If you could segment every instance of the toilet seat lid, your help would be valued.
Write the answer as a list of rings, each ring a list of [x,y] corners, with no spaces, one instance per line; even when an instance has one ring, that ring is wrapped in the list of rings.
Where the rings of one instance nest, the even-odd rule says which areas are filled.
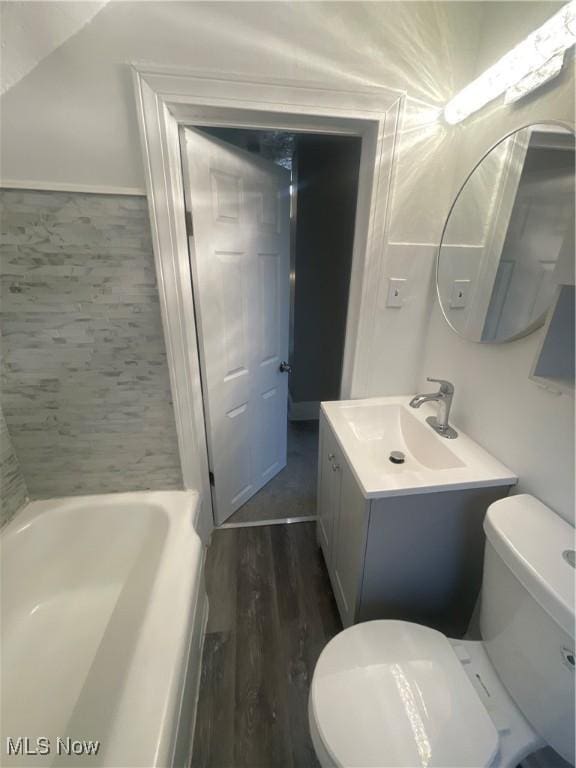
[[[335,637],[324,649],[315,668],[310,695],[311,715],[314,719],[318,734],[335,765],[350,768],[450,767],[489,766],[498,751],[498,732],[462,667],[448,639],[440,633],[427,627],[400,621],[372,621],[350,627]]]

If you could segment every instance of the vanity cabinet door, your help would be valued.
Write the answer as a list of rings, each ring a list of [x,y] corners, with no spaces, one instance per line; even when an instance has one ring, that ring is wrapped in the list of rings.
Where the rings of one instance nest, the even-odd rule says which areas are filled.
[[[335,523],[338,511],[340,491],[340,475],[336,468],[341,464],[341,456],[336,440],[329,426],[321,413],[320,420],[320,436],[318,474],[317,512],[318,518],[317,527],[319,543],[322,549],[327,567],[331,570],[333,547],[333,542]]]
[[[331,574],[331,580],[342,621],[345,627],[354,623],[357,617],[364,569],[364,561],[369,512],[369,503],[363,496],[352,472],[346,461],[340,461],[337,473],[339,477],[339,506],[336,526],[334,534]]]

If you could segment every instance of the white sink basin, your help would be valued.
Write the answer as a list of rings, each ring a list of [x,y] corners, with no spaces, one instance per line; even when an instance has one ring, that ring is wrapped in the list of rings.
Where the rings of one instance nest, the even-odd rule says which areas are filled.
[[[518,477],[461,431],[456,439],[449,440],[438,435],[425,421],[426,416],[436,415],[436,405],[427,402],[419,410],[408,407],[411,396],[323,402],[322,409],[336,436],[366,497],[370,498],[415,493],[501,485],[515,485]],[[391,451],[401,451],[406,458],[403,464],[395,464],[390,461]]]

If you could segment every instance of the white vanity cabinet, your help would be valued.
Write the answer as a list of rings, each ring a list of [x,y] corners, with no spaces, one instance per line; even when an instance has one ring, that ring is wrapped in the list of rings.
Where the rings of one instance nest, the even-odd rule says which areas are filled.
[[[515,480],[514,476],[485,478],[478,487],[435,488],[431,493],[429,487],[419,492],[408,492],[399,485],[399,479],[413,477],[413,470],[382,468],[389,480],[393,476],[396,487],[381,494],[367,490],[357,466],[353,466],[351,457],[359,463],[362,454],[344,450],[346,435],[340,435],[338,420],[329,418],[323,403],[320,419],[317,514],[317,533],[342,621],[344,626],[367,620],[395,618],[427,624],[453,636],[460,636],[466,631],[481,584],[484,545],[483,520],[488,506],[497,499],[507,495]],[[439,454],[445,446],[438,444]],[[358,427],[353,434],[362,434]]]
[[[343,624],[347,626],[354,623],[358,606],[364,550],[370,505],[363,495],[330,427],[321,416],[320,429],[319,482],[318,493],[318,537],[329,572],[334,592]]]
[[[317,505],[317,525],[318,537],[327,565],[331,560],[332,545],[334,529],[335,511],[339,504],[340,497],[341,469],[343,458],[336,439],[332,431],[321,415],[319,431],[319,453],[318,476]]]

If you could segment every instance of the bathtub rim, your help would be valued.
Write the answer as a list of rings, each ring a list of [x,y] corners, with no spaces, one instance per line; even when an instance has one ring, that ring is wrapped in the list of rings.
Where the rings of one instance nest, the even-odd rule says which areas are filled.
[[[7,545],[12,538],[32,525],[35,520],[50,514],[63,515],[92,507],[117,508],[120,515],[123,506],[154,505],[164,513],[169,523],[153,584],[150,589],[141,629],[126,669],[126,682],[118,701],[114,703],[117,713],[96,765],[146,765],[152,768],[171,765],[180,756],[176,754],[177,743],[186,745],[179,755],[191,756],[199,690],[203,646],[208,615],[208,604],[204,583],[205,548],[196,530],[201,502],[200,494],[195,490],[180,491],[146,491],[85,495],[32,501],[23,506],[0,532],[0,549]],[[180,720],[186,692],[193,697],[192,716],[186,723]],[[140,731],[127,735],[128,727],[135,722],[140,723]],[[181,728],[187,729],[183,741],[179,737]],[[194,648],[198,648],[196,658],[190,657]],[[146,691],[154,690],[154,696],[146,696]],[[145,734],[145,745],[137,738]],[[160,646],[158,627],[162,627]]]
[[[197,490],[151,490],[129,492],[94,494],[87,494],[46,499],[28,500],[0,530],[0,542],[3,543],[5,538],[13,535],[38,517],[48,513],[72,511],[79,506],[87,506],[96,500],[100,503],[110,507],[124,502],[135,503],[154,503],[162,508],[170,516],[173,504],[187,500],[190,504],[193,528],[198,533],[197,529],[201,504],[201,497]]]

